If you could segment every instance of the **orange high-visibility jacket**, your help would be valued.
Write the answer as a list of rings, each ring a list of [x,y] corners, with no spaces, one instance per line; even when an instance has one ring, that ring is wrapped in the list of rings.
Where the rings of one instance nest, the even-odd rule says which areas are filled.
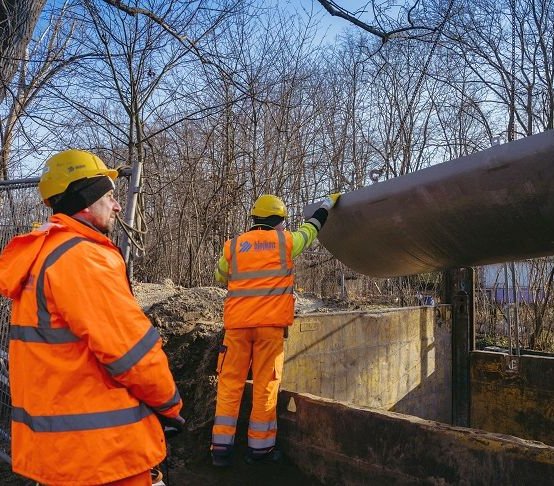
[[[162,429],[153,411],[169,417],[177,417],[182,404],[157,332],[142,311],[131,293],[124,262],[118,249],[109,239],[92,228],[68,216],[55,214],[42,228],[13,239],[0,256],[0,293],[13,299],[10,331],[9,368],[12,405],[12,466],[14,471],[42,483],[61,485],[86,485],[110,482],[140,473],[161,462],[165,456],[165,443]]]
[[[294,315],[294,305],[293,288],[294,282],[292,252],[292,237],[289,231],[254,229],[227,241],[224,246],[224,257],[229,262],[228,283],[228,292],[224,304],[224,328],[229,329],[266,326],[285,327],[292,324]]]

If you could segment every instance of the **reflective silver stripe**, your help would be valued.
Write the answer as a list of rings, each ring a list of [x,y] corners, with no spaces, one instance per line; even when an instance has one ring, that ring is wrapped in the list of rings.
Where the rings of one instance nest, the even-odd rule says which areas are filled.
[[[63,254],[76,245],[87,239],[82,237],[75,237],[63,243],[52,251],[45,260],[37,278],[36,291],[38,322],[38,327],[50,327],[50,313],[47,308],[46,298],[44,292],[44,279],[46,270],[58,260]]]
[[[276,442],[276,438],[275,436],[264,439],[260,439],[248,438],[248,446],[254,449],[260,449],[274,446]]]
[[[235,436],[234,435],[222,434],[213,434],[212,437],[212,442],[213,444],[224,445],[233,445]]]
[[[150,351],[157,342],[160,337],[157,330],[152,325],[146,333],[125,355],[113,362],[104,365],[105,369],[113,376],[118,375],[127,371],[135,365],[138,361]]]
[[[236,237],[231,240],[230,247],[230,255],[231,271],[231,275],[236,275],[238,272],[238,267],[236,255],[236,250],[237,244],[238,242]]]
[[[304,246],[308,243],[309,237],[304,230],[300,229],[298,232],[300,233],[304,241]]]
[[[311,218],[306,222],[309,223],[310,223],[314,225],[319,232],[321,229],[321,225],[320,221],[315,218]]]
[[[226,297],[237,297],[260,296],[273,296],[278,295],[293,294],[293,289],[292,285],[287,287],[265,288],[261,289],[249,289],[229,290]]]
[[[249,424],[249,429],[254,431],[258,431],[265,432],[273,430],[277,430],[277,423],[274,419],[274,421],[266,422],[254,422],[250,421]]]
[[[165,411],[169,409],[178,403],[181,399],[180,395],[177,389],[176,390],[173,396],[170,400],[163,404],[159,406],[155,407],[150,407],[153,409],[161,412]]]
[[[286,254],[286,243],[285,236],[283,231],[277,231],[277,234],[279,242],[279,248],[280,258],[281,268],[286,269],[287,269]]]
[[[265,270],[256,271],[240,272],[236,275],[234,274],[228,279],[233,281],[254,278],[275,277],[284,276],[288,276],[292,275],[293,271],[292,269],[288,269]]]
[[[67,328],[40,328],[28,326],[12,325],[10,327],[10,339],[14,340],[18,340],[26,342],[52,344],[61,344],[78,342],[80,339],[76,336]]]
[[[36,432],[67,432],[74,431],[93,430],[114,427],[131,424],[139,422],[144,418],[153,413],[147,406],[142,403],[135,407],[125,409],[102,412],[64,415],[40,416],[32,416],[25,409],[18,407],[12,407],[12,420],[26,425],[32,430]]]
[[[226,416],[215,416],[214,423],[214,425],[236,426],[237,422],[237,418],[236,417]]]

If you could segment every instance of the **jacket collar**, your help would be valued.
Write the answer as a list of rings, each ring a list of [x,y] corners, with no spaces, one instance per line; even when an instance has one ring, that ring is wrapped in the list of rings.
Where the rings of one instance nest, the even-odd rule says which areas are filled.
[[[58,213],[51,216],[48,220],[52,223],[64,226],[75,232],[80,234],[91,240],[104,244],[108,243],[113,244],[109,238],[96,229],[91,225],[89,225],[82,221],[67,215],[60,213]]]

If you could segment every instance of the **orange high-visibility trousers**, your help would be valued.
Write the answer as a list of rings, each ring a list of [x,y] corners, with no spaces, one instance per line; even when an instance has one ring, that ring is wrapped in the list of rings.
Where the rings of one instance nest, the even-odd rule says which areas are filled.
[[[249,369],[252,368],[253,388],[253,400],[248,431],[248,446],[255,450],[268,450],[275,445],[277,426],[276,408],[278,391],[281,380],[284,358],[283,346],[284,340],[284,327],[255,327],[253,328],[231,329],[226,330],[224,340],[218,358],[218,372],[219,376],[216,409],[212,439],[212,452],[217,453],[226,453],[233,447],[241,399]]]

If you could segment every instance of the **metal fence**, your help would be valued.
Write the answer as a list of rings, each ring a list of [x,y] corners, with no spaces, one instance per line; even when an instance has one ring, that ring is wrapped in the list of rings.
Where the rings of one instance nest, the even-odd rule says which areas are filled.
[[[30,231],[35,224],[40,224],[47,219],[49,211],[40,199],[36,189],[38,178],[7,181],[0,181],[0,249],[4,248],[9,241],[16,235]],[[0,295],[0,459],[10,462],[10,423],[11,405],[8,370],[9,366],[8,359],[10,302]]]

